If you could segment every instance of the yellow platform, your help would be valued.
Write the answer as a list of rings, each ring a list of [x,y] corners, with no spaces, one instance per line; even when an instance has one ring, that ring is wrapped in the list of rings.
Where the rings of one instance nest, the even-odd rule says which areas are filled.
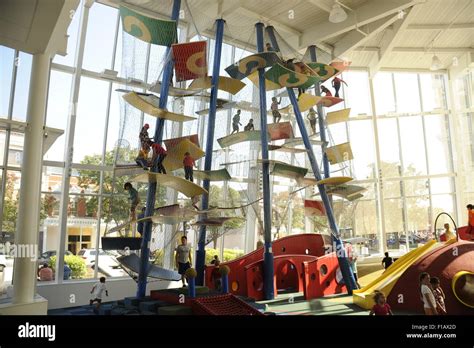
[[[148,172],[137,176],[130,181],[142,183],[154,183],[156,182],[165,187],[168,187],[180,192],[190,198],[207,193],[205,189],[198,185],[181,177],[151,172]]]
[[[265,83],[266,91],[269,91],[281,89],[282,87],[278,84],[267,79],[265,79]],[[258,71],[256,71],[246,77],[257,87],[259,87],[259,80]]]
[[[321,184],[330,185],[341,185],[353,180],[353,178],[349,177],[342,176],[340,177],[332,177],[326,178],[316,182],[317,185],[323,185]]]
[[[239,80],[228,77],[223,76],[219,76],[219,82],[218,89],[229,93],[233,95],[237,94],[239,91],[245,87],[245,83]],[[211,77],[207,76],[205,77],[196,79],[190,84],[189,89],[208,89],[212,87],[212,82]]]
[[[162,109],[158,107],[159,98],[151,94],[149,95],[140,95],[134,92],[130,92],[122,96],[125,101],[139,110],[151,116],[166,119],[171,121],[180,122],[192,121],[196,119],[189,116],[178,114]]]

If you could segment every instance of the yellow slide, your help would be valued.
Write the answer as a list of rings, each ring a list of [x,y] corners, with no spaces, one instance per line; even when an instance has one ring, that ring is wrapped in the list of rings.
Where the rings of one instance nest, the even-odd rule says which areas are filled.
[[[456,241],[456,238],[443,243],[438,243],[434,240],[432,240],[420,247],[409,252],[401,257],[395,262],[377,278],[361,289],[355,290],[353,292],[353,303],[365,309],[370,309],[374,306],[373,295],[376,290],[383,292],[387,297],[399,278],[411,265],[428,252],[444,245],[450,244]]]

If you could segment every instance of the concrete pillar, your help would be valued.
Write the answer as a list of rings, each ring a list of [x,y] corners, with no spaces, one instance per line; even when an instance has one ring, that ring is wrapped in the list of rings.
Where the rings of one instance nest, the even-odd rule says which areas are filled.
[[[50,54],[37,54],[33,56],[27,113],[27,125],[25,131],[23,154],[22,171],[17,229],[15,239],[17,246],[23,246],[24,250],[38,250],[38,240],[40,213],[40,191],[42,167],[43,127],[45,120],[48,87],[49,81],[49,71],[51,59]],[[13,303],[26,303],[33,302],[36,290],[36,260],[27,255],[29,257],[16,257],[13,270],[14,286]]]

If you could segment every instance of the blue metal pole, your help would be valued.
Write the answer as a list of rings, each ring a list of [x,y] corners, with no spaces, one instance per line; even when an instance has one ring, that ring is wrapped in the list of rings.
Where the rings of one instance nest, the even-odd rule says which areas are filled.
[[[188,296],[191,298],[195,298],[196,296],[196,290],[195,281],[195,277],[190,277],[186,280],[188,280]]]
[[[223,274],[221,278],[221,292],[225,294],[228,293],[229,293],[229,288],[228,284],[229,284],[228,278],[228,274]]]
[[[318,103],[317,108],[318,116],[318,120],[320,135],[321,140],[323,144],[322,147],[322,159],[325,179],[330,177],[330,169],[329,162],[326,151],[327,145],[327,141],[325,123],[323,109],[323,105]],[[316,45],[310,45],[309,48],[310,58],[312,62],[317,62],[316,49]],[[320,89],[320,82],[317,82],[315,86],[315,96],[321,96]]]
[[[142,298],[146,296],[147,276],[150,250],[149,249],[149,243],[151,239],[152,227],[152,222],[148,220],[144,222],[144,232],[142,236],[141,255],[137,287],[137,297]],[[173,62],[170,58],[165,65],[164,70],[160,93],[160,98],[159,107],[165,109],[167,105],[169,86],[169,82],[173,68]],[[150,183],[148,186],[145,216],[152,216],[154,212],[157,183]],[[154,138],[155,142],[161,143],[164,123],[165,119],[158,118],[156,122]],[[178,21],[179,19],[181,0],[174,0],[171,19]],[[166,48],[166,57],[169,58],[171,47]]]
[[[212,169],[212,161],[215,124],[218,90],[220,67],[225,20],[219,18],[216,22],[217,26],[216,33],[214,57],[213,70],[211,84],[212,86],[210,100],[210,108],[208,122],[206,145],[206,150],[204,170],[208,171]],[[204,225],[200,227],[198,244],[198,248],[196,251],[196,266],[197,276],[196,281],[197,285],[204,285],[205,248],[206,232],[206,226]],[[209,195],[203,195],[202,200],[202,209],[204,210],[208,209],[209,203]],[[209,192],[210,184],[209,180],[203,180],[203,188]]]
[[[345,284],[346,284],[349,294],[357,287],[353,274],[351,270],[343,244],[339,237],[339,231],[332,208],[332,206],[324,185],[317,185],[326,211],[330,228],[332,232],[332,236],[333,244],[336,248],[336,254]],[[303,140],[304,145],[307,151],[310,163],[315,177],[318,181],[322,179],[318,164],[305,125],[304,121],[299,108],[297,99],[292,88],[287,88],[288,95],[292,104],[297,123]],[[279,49],[278,43],[274,34],[274,28],[270,26],[265,29],[270,38],[273,47],[278,51]]]
[[[263,200],[264,234],[264,299],[269,300],[274,298],[274,265],[272,249],[271,222],[271,206],[270,187],[268,153],[267,118],[266,91],[264,69],[262,68],[258,70],[259,80],[260,121],[261,139],[262,167]],[[256,29],[257,51],[260,53],[264,52],[264,37],[263,33],[264,27],[264,23],[256,23]]]

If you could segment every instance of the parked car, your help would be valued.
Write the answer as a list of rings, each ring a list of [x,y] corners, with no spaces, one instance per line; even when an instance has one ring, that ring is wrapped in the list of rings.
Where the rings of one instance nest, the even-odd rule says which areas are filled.
[[[42,253],[38,259],[38,263],[42,264],[43,263],[49,263],[52,256],[54,256],[58,253],[57,252],[56,250],[52,250]],[[65,255],[73,255],[73,253],[67,250],[65,251]]]
[[[107,253],[101,249],[99,249],[98,262],[99,266],[98,271],[109,277],[114,277],[125,276],[128,274],[123,271],[115,256],[120,256],[116,252],[115,254]],[[77,255],[81,257],[85,260],[87,266],[95,270],[95,260],[97,253],[97,249],[81,249]]]

